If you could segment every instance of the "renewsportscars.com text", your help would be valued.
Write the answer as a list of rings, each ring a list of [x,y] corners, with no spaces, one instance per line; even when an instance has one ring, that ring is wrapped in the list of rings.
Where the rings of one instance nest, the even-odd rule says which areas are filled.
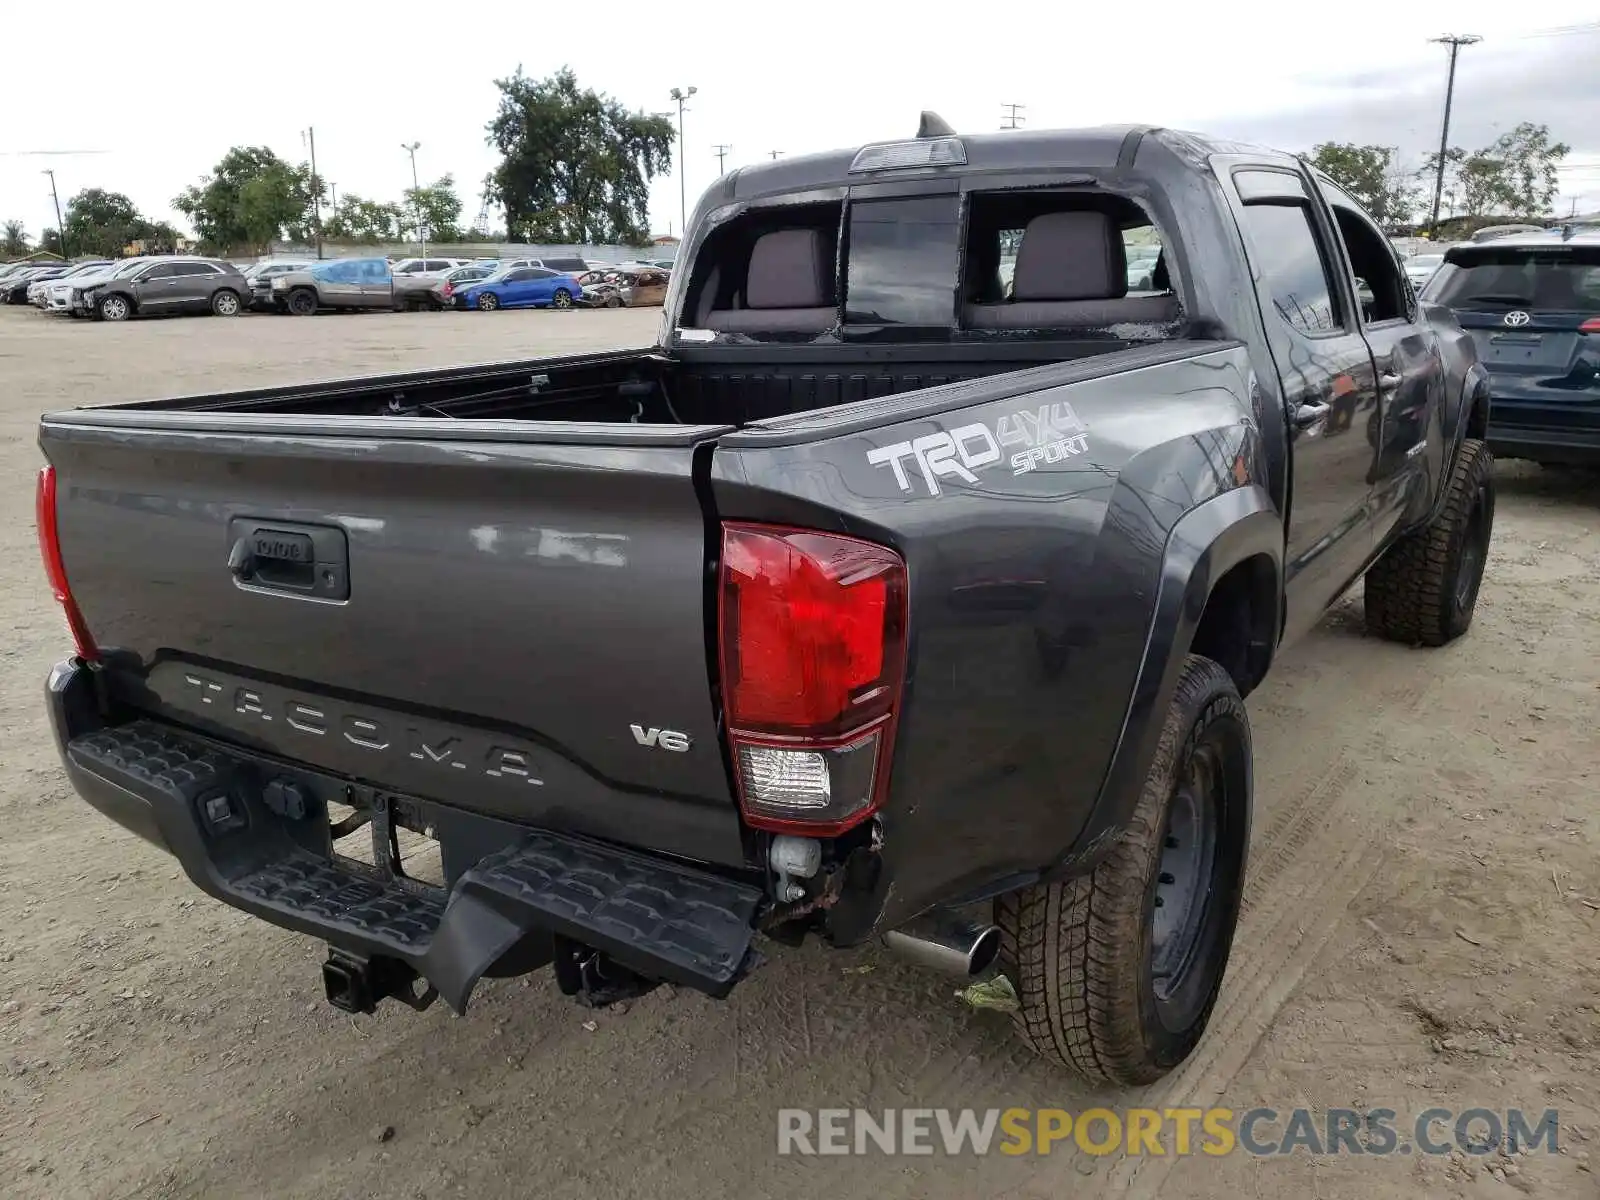
[[[1261,1107],[1245,1110],[1196,1108],[1067,1109],[779,1109],[777,1146],[779,1155],[987,1155],[1048,1155],[1054,1151],[1141,1156],[1230,1155],[1447,1155],[1456,1151],[1483,1156],[1499,1150],[1558,1152],[1558,1111],[1430,1108],[1407,1118],[1390,1109],[1329,1109],[1319,1114],[1304,1108],[1283,1110]]]

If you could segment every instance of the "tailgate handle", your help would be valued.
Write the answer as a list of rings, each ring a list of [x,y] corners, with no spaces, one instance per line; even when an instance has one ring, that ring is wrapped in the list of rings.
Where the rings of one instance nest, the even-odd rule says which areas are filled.
[[[349,593],[347,540],[342,528],[236,517],[229,525],[230,548],[226,568],[240,587],[327,600],[347,600]]]

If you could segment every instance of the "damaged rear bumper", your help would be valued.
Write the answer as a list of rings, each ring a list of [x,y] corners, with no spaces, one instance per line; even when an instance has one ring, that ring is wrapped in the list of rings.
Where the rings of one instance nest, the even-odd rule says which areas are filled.
[[[49,708],[63,762],[75,788],[95,809],[176,856],[193,882],[209,895],[279,926],[321,938],[346,962],[394,964],[423,978],[455,1011],[464,1012],[478,979],[511,961],[528,970],[576,948],[592,950],[645,980],[671,982],[720,997],[729,992],[757,958],[751,942],[764,893],[751,884],[588,839],[530,828],[380,791],[249,753],[144,717],[109,726],[102,717],[91,669],[71,660],[54,667],[46,684]],[[386,866],[355,862],[333,853],[327,804],[355,798],[367,807],[377,846],[401,814],[436,831],[449,888],[421,884]]]

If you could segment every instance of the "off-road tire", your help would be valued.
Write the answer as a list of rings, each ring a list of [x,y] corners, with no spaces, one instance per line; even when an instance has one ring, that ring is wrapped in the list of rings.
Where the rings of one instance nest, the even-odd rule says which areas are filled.
[[[1369,633],[1409,645],[1442,646],[1465,633],[1471,624],[1492,533],[1495,498],[1493,456],[1484,440],[1464,440],[1447,483],[1443,507],[1428,525],[1406,535],[1387,550],[1370,569],[1365,580],[1365,619]]]
[[[1019,1036],[1037,1054],[1094,1082],[1136,1087],[1159,1079],[1185,1060],[1203,1036],[1223,978],[1237,920],[1249,834],[1251,746],[1248,718],[1234,682],[1217,662],[1191,654],[1185,664],[1133,817],[1106,856],[1087,874],[1021,890],[996,900],[996,920],[1001,930],[1000,967],[1014,983],[1021,1004],[1012,1021]],[[1228,795],[1219,798],[1211,866],[1182,989],[1184,1002],[1177,1028],[1168,1027],[1151,974],[1153,920],[1173,798],[1202,744],[1209,756],[1223,746]]]
[[[286,300],[287,311],[292,315],[299,316],[314,316],[319,308],[317,294],[309,288],[299,288],[290,292]]]

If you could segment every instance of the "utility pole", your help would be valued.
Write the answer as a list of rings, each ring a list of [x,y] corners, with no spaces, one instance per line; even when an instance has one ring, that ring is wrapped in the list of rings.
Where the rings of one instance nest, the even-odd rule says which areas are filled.
[[[54,205],[57,221],[58,238],[61,250],[61,256],[64,261],[69,258],[69,252],[65,238],[57,187],[53,169],[46,168],[42,172],[50,177]]]
[[[427,258],[427,240],[420,202],[420,186],[418,179],[415,155],[421,144],[419,140],[408,144],[402,144],[402,148],[410,154],[413,177],[413,200],[418,234],[421,247],[421,257]]]
[[[1437,239],[1439,218],[1448,148],[1450,118],[1453,101],[1453,92],[1459,48],[1480,42],[1482,38],[1476,35],[1445,35],[1430,41],[1449,46],[1449,62],[1446,94],[1436,177],[1436,183],[1429,229],[1429,239]]]
[[[725,159],[727,154],[733,148],[731,144],[716,144],[713,148],[714,152],[718,158],[719,164],[719,177],[725,173]]]
[[[311,183],[313,194],[313,225],[317,260],[321,260],[323,256],[322,227],[320,212],[320,182],[317,172],[315,153],[314,128],[308,127],[306,132],[309,148],[311,172]]]
[[[1002,114],[1001,130],[1014,130],[1020,127],[1025,119],[1018,114],[1027,106],[1013,103],[1002,103],[1001,108],[1008,111]]]
[[[329,185],[330,191],[330,211],[337,216],[337,184],[330,181]]]
[[[774,149],[769,152],[771,160],[776,160],[785,151]]]
[[[697,93],[697,88],[691,85],[687,89],[671,88],[670,97],[677,103],[678,123],[678,139],[680,168],[680,224],[686,225],[686,173],[687,165],[684,150],[684,114],[687,100]]]

